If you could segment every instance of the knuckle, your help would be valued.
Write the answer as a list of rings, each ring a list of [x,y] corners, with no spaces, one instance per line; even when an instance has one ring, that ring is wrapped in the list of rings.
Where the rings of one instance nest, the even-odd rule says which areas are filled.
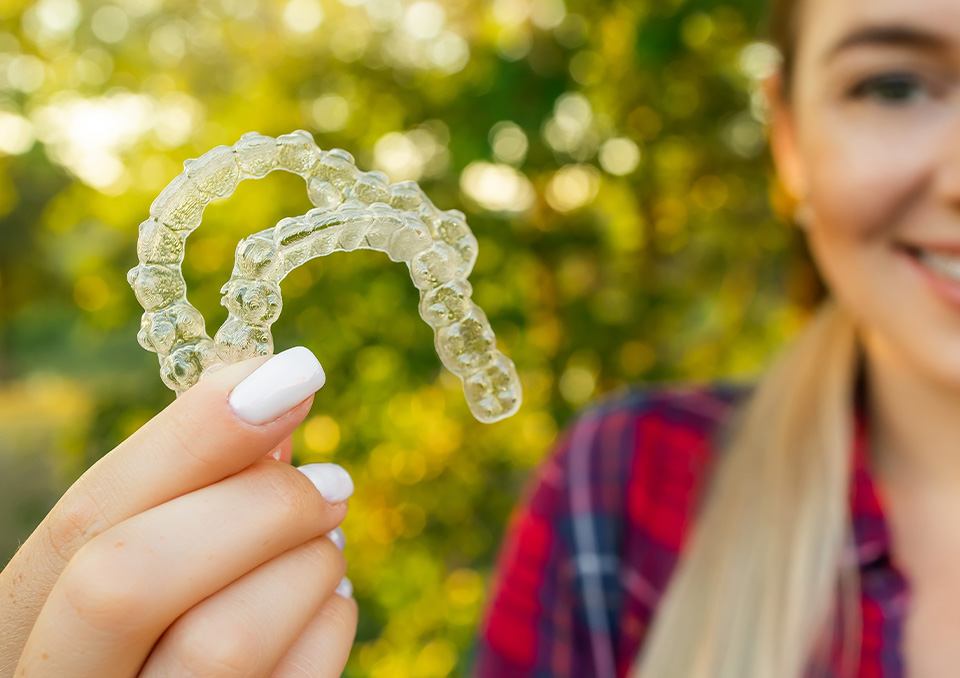
[[[178,676],[229,678],[250,675],[251,667],[256,664],[261,650],[261,640],[250,625],[218,618],[214,620],[208,617],[192,620],[176,634],[179,639],[171,651],[175,664],[183,670],[177,671]]]
[[[332,547],[332,552],[328,561],[330,567],[336,576],[336,580],[338,581],[347,575],[347,562],[344,556],[336,547]]]
[[[144,618],[144,610],[149,608],[149,586],[140,570],[125,563],[102,546],[102,540],[94,540],[83,546],[69,563],[62,576],[63,595],[79,617],[94,627],[115,632],[136,629],[138,619]]]
[[[343,554],[329,539],[324,536],[308,543],[303,550],[305,558],[309,561],[307,564],[313,572],[323,573],[324,578],[328,577],[336,582],[346,574],[347,562]]]
[[[291,467],[285,465],[269,463],[254,465],[259,466],[254,473],[254,481],[259,491],[267,496],[268,505],[273,507],[278,518],[284,522],[300,520],[318,513],[316,491],[305,476]]]
[[[197,414],[189,409],[185,408],[178,412],[178,422],[173,425],[166,426],[164,430],[168,438],[166,443],[177,456],[192,460],[200,470],[218,470],[218,460],[205,455],[206,446],[198,445],[196,439],[186,432],[191,431],[203,430],[201,422],[196,421]]]
[[[149,422],[150,435],[145,438],[153,445],[159,446],[165,456],[172,456],[196,467],[198,472],[215,474],[221,471],[222,461],[208,441],[218,436],[233,434],[231,424],[215,404],[220,402],[218,395],[202,380],[189,389]]]
[[[344,598],[339,595],[332,595],[328,601],[322,607],[317,614],[332,626],[342,628],[354,630],[357,624],[357,604],[351,599]]]
[[[47,538],[52,550],[61,560],[64,565],[90,540],[110,527],[98,503],[91,494],[76,488],[64,496],[64,503],[51,514],[49,521],[44,521]]]

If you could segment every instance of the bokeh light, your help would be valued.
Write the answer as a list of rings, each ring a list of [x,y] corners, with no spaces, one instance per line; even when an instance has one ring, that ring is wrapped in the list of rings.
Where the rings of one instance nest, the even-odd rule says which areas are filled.
[[[597,195],[599,184],[598,173],[592,165],[572,164],[563,167],[552,176],[547,185],[545,197],[550,206],[561,212],[567,212],[584,206],[591,202]]]
[[[525,175],[508,165],[478,161],[467,166],[461,176],[461,188],[464,194],[484,209],[494,212],[521,212],[530,208],[534,200],[534,188]]]
[[[529,142],[526,135],[521,127],[512,121],[501,121],[492,127],[489,134],[489,138],[494,158],[500,162],[516,165],[522,164],[526,157],[529,147]]]
[[[620,176],[629,174],[636,170],[639,164],[641,155],[640,150],[635,142],[630,139],[621,137],[615,137],[604,142],[600,149],[599,156],[599,161],[602,168],[609,173]]]

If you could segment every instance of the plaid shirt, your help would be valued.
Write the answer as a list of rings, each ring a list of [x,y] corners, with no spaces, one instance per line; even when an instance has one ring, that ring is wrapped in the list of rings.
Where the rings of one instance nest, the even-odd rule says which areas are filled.
[[[719,430],[719,425],[754,384],[720,382],[697,386],[637,387],[592,406],[564,431],[548,461],[541,466],[512,517],[499,558],[494,587],[477,640],[473,674],[479,678],[546,677],[603,678],[626,675],[651,624],[657,602],[666,587],[689,528]],[[863,386],[858,378],[854,408],[853,475],[849,496],[861,587],[862,641],[858,675],[864,678],[890,678],[905,675],[900,648],[908,589],[903,575],[890,560],[888,528],[869,472]]]

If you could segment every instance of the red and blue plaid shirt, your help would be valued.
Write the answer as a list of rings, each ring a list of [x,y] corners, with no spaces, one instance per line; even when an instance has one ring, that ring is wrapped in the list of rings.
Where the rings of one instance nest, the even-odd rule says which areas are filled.
[[[480,678],[625,676],[637,655],[685,540],[724,420],[754,385],[750,383],[720,382],[712,384],[635,387],[591,407],[563,432],[547,462],[540,467],[511,521],[499,558],[493,589],[477,640],[472,674]],[[861,584],[862,637],[858,676],[865,678],[890,678],[904,675],[900,646],[908,592],[906,580],[890,558],[888,528],[868,466],[868,445],[862,380],[858,380],[854,407],[853,474],[849,497]]]

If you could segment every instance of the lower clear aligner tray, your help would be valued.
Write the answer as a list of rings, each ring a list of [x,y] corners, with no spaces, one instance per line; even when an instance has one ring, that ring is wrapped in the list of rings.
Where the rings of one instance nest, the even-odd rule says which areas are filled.
[[[460,210],[438,210],[415,181],[391,184],[382,172],[358,170],[351,154],[341,149],[319,150],[309,132],[299,130],[274,138],[253,132],[244,134],[234,146],[220,146],[184,163],[184,170],[153,200],[149,217],[139,225],[138,264],[126,276],[144,310],[137,339],[144,348],[158,354],[163,383],[180,395],[196,382],[207,367],[274,353],[271,325],[278,319],[282,308],[280,283],[290,271],[310,260],[336,252],[369,249],[385,252],[392,261],[405,263],[420,294],[419,314],[434,330],[434,345],[443,365],[460,379],[470,411],[480,422],[491,423],[513,415],[521,404],[521,385],[513,362],[497,349],[495,336],[484,311],[471,300],[472,288],[468,280],[478,253],[477,241]],[[199,226],[207,203],[231,196],[242,179],[261,178],[273,170],[285,170],[303,177],[313,208],[303,215],[281,219],[276,225],[240,240],[231,277],[221,290],[228,317],[212,339],[206,333],[203,315],[186,300],[186,284],[181,271],[186,237]]]

